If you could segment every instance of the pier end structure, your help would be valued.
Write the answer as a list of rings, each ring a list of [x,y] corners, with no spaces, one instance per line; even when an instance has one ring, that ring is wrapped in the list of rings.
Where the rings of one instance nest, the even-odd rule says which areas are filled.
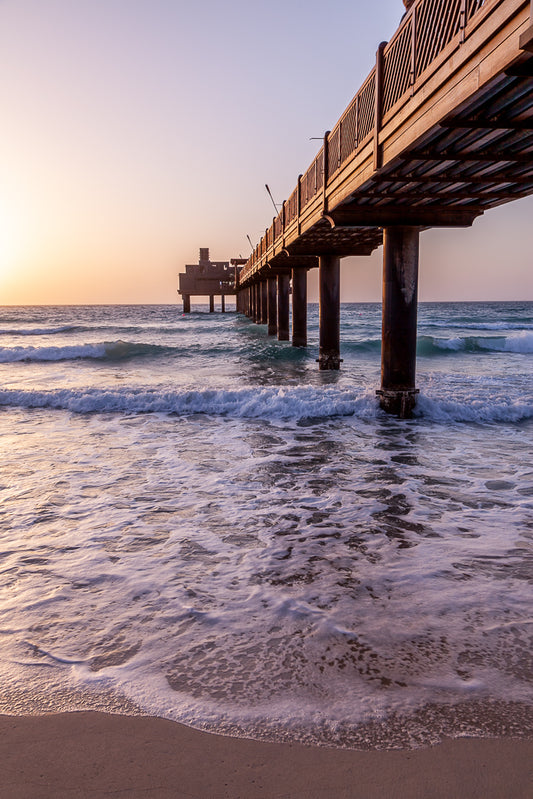
[[[229,261],[210,261],[209,248],[200,248],[198,264],[185,264],[185,272],[179,273],[179,285],[178,292],[181,296],[183,301],[183,313],[190,313],[191,307],[191,297],[198,296],[209,296],[209,306],[210,312],[214,312],[214,296],[221,296],[221,311],[225,313],[225,298],[229,295],[236,295],[239,275],[247,259],[234,258]]]

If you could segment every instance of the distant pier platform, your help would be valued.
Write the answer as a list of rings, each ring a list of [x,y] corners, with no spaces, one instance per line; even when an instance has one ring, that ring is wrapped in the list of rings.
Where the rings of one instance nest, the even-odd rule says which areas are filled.
[[[229,261],[210,261],[209,248],[200,248],[199,260],[197,264],[186,264],[184,273],[179,273],[179,285],[178,292],[183,298],[183,313],[190,313],[191,307],[191,296],[209,296],[210,312],[214,312],[215,296],[221,296],[221,311],[225,312],[225,297],[229,295],[236,295],[237,291],[239,273],[248,259],[234,258]]]

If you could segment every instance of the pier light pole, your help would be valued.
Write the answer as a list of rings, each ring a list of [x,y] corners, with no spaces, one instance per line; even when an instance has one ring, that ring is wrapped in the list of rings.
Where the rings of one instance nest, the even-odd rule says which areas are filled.
[[[419,254],[419,227],[398,226],[384,228],[382,326],[381,374],[381,388],[378,392],[381,406],[386,411],[398,414],[402,419],[409,416],[415,404],[417,390],[415,386],[416,360],[418,274]]]

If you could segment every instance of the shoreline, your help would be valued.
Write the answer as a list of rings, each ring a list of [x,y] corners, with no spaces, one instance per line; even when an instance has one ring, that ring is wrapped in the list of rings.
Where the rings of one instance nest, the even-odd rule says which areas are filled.
[[[270,743],[203,732],[172,721],[154,717],[113,715],[92,710],[36,716],[0,716],[0,753],[2,764],[2,794],[11,799],[86,799],[110,795],[139,799],[163,799],[181,797],[202,799],[390,799],[530,799],[533,785],[533,740],[506,738],[452,738],[429,748],[401,750],[351,750],[309,746],[293,743]]]

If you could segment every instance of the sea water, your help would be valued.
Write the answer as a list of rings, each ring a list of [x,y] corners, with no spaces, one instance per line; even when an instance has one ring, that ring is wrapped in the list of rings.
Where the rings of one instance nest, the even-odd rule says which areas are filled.
[[[451,735],[532,735],[533,539],[533,302],[420,304],[417,379],[420,393],[412,420],[399,420],[380,411],[375,394],[380,374],[380,305],[347,303],[341,307],[341,372],[318,372],[318,308],[309,305],[309,346],[303,350],[267,336],[266,328],[234,312],[210,314],[204,305],[185,316],[177,306],[10,307],[0,308],[0,713],[30,713],[82,709],[154,714],[202,728],[250,737],[358,747],[423,745]]]

